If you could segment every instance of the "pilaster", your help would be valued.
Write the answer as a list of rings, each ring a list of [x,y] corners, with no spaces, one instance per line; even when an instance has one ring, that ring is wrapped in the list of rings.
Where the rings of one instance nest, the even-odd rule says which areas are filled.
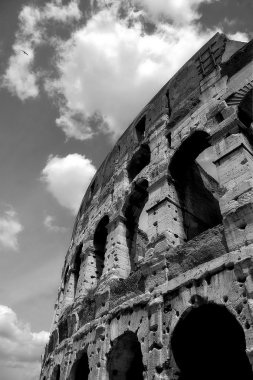
[[[212,137],[212,142],[215,148],[217,158],[215,162],[217,170],[220,186],[224,188],[224,193],[219,202],[225,230],[225,234],[229,250],[233,250],[253,242],[253,149],[248,139],[245,134],[246,129],[239,120],[234,120],[230,125],[225,127]]]

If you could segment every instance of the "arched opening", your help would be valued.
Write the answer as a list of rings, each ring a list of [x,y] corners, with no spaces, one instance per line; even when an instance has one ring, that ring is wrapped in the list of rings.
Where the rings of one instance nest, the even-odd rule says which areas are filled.
[[[241,379],[248,380],[252,379],[252,372],[250,364],[246,354],[246,346],[244,332],[241,326],[234,316],[229,312],[225,306],[209,303],[193,308],[181,317],[174,330],[171,341],[172,350],[176,362],[181,372],[178,380],[237,380]]]
[[[60,365],[56,365],[54,368],[52,375],[51,380],[60,380]]]
[[[142,144],[139,149],[133,156],[129,163],[127,168],[129,180],[130,182],[140,173],[142,169],[150,163],[150,149],[148,145],[146,144]]]
[[[71,380],[88,380],[89,375],[90,371],[89,366],[88,356],[86,352],[84,352],[80,358],[75,362],[71,370],[70,379]]]
[[[65,339],[67,339],[69,335],[68,330],[68,322],[66,317],[59,321],[58,327],[59,343],[60,343]]]
[[[142,360],[142,356],[141,347],[136,335],[132,332],[128,331],[116,339],[112,344],[111,350],[108,355],[107,369],[109,376],[109,380],[143,380],[143,376],[144,366]]]
[[[198,157],[210,147],[209,140],[209,135],[205,132],[201,131],[197,131],[184,141],[172,158],[169,169],[174,180],[179,202],[179,206],[182,212],[184,228],[187,240],[191,239],[202,232],[221,223],[222,219],[220,212],[218,200],[216,199],[219,188],[217,181],[213,178],[211,170],[208,173],[208,168],[204,167]],[[211,167],[211,161],[209,166]]]
[[[137,138],[140,143],[143,139],[145,135],[146,118],[146,115],[144,115],[138,122],[135,127]]]
[[[124,215],[126,219],[126,223],[127,235],[126,235],[129,254],[131,266],[131,270],[135,270],[136,262],[139,258],[144,257],[146,249],[148,242],[147,227],[147,219],[145,219],[146,210],[145,209],[145,205],[148,199],[148,181],[145,179],[140,179],[134,184],[133,189],[130,195],[127,200],[126,204],[124,208]]]
[[[240,103],[238,107],[238,117],[241,122],[248,128],[253,121],[253,89],[246,94]]]
[[[106,245],[108,233],[107,227],[109,222],[109,218],[106,214],[100,221],[95,231],[94,236],[94,242],[93,240],[95,252],[96,270],[97,278],[98,280],[101,276],[103,272],[105,256],[106,249]]]
[[[80,276],[81,262],[81,256],[83,244],[81,242],[77,248],[75,253],[74,266],[74,295],[76,294],[78,282]]]

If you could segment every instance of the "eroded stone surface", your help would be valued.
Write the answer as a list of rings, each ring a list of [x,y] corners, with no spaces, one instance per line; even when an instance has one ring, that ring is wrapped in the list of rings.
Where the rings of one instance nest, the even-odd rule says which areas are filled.
[[[41,380],[142,380],[160,380],[217,379],[252,379],[253,353],[253,199],[252,93],[253,89],[252,42],[246,44],[230,41],[224,35],[216,34],[160,91],[142,111],[119,140],[98,171],[85,195],[76,220],[70,246],[64,263],[51,334],[42,363]],[[218,366],[222,366],[221,372],[214,372]],[[224,360],[220,360],[220,350],[224,355]],[[193,375],[192,367],[197,368]]]

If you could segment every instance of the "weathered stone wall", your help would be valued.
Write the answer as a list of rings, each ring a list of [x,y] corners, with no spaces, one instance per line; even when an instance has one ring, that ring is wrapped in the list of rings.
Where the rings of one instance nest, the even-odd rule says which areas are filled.
[[[173,333],[179,321],[186,321],[192,310],[204,310],[203,305],[209,305],[215,323],[219,324],[219,312],[229,322],[226,312],[235,322],[238,334],[231,332],[242,359],[245,380],[253,377],[247,366],[253,365],[253,163],[252,120],[252,107],[244,104],[253,88],[252,43],[245,44],[229,41],[224,35],[216,34],[160,91],[142,111],[119,140],[98,171],[85,195],[77,216],[71,241],[62,272],[62,282],[59,288],[50,340],[46,348],[42,366],[41,379],[76,380],[85,378],[91,380],[187,379],[187,365],[180,358],[180,349],[173,348]],[[199,154],[212,146],[218,179],[213,179],[196,160]],[[217,347],[222,347],[221,336],[217,336]],[[232,376],[238,372],[228,368],[226,372]],[[196,342],[199,333],[196,328]],[[208,378],[207,373],[200,378]],[[242,334],[242,343],[238,343]]]

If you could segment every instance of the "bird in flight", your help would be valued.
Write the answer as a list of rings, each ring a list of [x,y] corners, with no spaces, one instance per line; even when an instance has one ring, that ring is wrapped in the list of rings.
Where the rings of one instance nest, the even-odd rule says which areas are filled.
[[[23,50],[21,50],[22,52],[28,56],[28,53]]]

